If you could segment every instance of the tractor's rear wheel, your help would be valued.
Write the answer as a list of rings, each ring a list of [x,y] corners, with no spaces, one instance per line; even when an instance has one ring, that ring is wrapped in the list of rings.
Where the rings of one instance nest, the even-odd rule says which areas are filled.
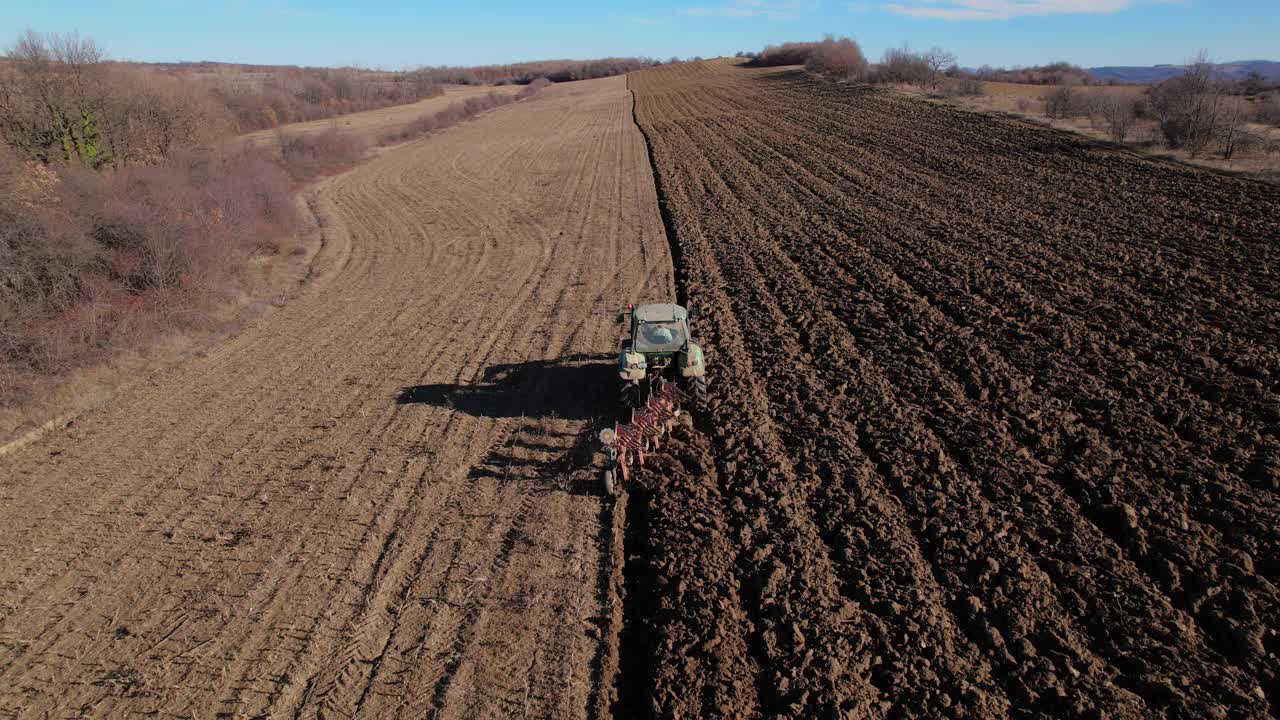
[[[631,410],[636,409],[641,407],[641,396],[642,388],[639,382],[628,381],[624,381],[620,384],[619,395],[619,405],[620,409],[624,414],[626,421],[630,420],[629,414]]]
[[[700,413],[705,411],[707,407],[707,380],[705,376],[690,378],[687,384],[687,391],[692,397],[692,403],[694,410]]]

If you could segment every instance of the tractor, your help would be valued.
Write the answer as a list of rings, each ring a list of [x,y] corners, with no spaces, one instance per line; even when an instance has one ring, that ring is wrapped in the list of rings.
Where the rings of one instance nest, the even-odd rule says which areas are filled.
[[[690,335],[689,321],[697,316],[696,308],[685,308],[676,304],[660,304],[630,305],[616,317],[620,324],[630,317],[630,337],[623,340],[619,356],[620,402],[623,420],[601,431],[599,437],[609,458],[604,477],[605,493],[611,496],[617,492],[617,481],[628,477],[628,469],[633,462],[643,464],[645,452],[656,449],[679,417],[686,414],[681,408],[683,401],[690,401],[694,410],[700,413],[706,409],[707,387],[705,358],[702,345]]]
[[[706,366],[703,348],[690,334],[689,321],[697,316],[697,308],[687,309],[677,304],[661,304],[628,305],[625,311],[618,313],[617,320],[620,324],[630,317],[630,337],[623,340],[619,361],[619,402],[624,413],[645,407],[649,397],[660,383],[676,383],[692,402],[692,409],[698,412],[705,411],[707,394]]]

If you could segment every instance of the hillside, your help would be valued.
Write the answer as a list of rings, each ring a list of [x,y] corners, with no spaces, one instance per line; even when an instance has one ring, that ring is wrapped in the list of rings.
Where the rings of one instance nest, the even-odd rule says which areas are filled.
[[[1152,66],[1108,66],[1088,68],[1089,73],[1099,80],[1146,84],[1157,83],[1176,76],[1184,72],[1186,65],[1163,64]],[[1251,72],[1256,71],[1269,81],[1280,81],[1280,62],[1263,60],[1247,60],[1216,64],[1215,67],[1222,76],[1231,80],[1244,80]]]

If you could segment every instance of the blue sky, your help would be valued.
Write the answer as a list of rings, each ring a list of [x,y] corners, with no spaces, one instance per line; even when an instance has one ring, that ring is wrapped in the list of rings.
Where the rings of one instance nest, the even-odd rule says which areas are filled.
[[[0,0],[0,45],[8,45],[23,28],[57,32],[77,31],[93,37],[116,59],[151,61],[202,60],[281,64],[334,65],[357,64],[394,69],[429,64],[480,64],[551,58],[585,58],[611,55],[714,56],[793,39],[817,39],[827,32],[854,37],[873,60],[886,48],[907,42],[918,49],[940,44],[956,53],[963,65],[1029,65],[1064,59],[1086,66],[1181,62],[1204,48],[1214,60],[1280,59],[1280,0],[666,0],[642,3],[565,0],[541,3],[476,1],[465,3],[327,0],[149,0]]]

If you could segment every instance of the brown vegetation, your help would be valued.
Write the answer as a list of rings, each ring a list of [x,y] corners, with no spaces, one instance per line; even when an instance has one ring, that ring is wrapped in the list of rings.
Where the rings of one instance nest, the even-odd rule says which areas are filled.
[[[1126,141],[1137,119],[1137,102],[1133,99],[1118,95],[1099,97],[1095,104],[1096,111],[1101,117],[1112,141],[1118,143],[1122,143]]]
[[[1273,107],[1280,108],[1280,102],[1268,89],[1252,96],[1241,93],[1241,83],[1214,77],[1207,62],[1189,64],[1184,74],[1154,86],[1122,85],[1079,85],[1045,86],[983,81],[987,96],[976,100],[958,100],[973,107],[1015,113],[1035,118],[1047,118],[1053,125],[1208,167],[1246,173],[1261,180],[1280,181],[1280,111],[1271,114]]]
[[[916,52],[907,47],[890,49],[885,52],[880,63],[873,66],[868,63],[858,44],[848,37],[836,38],[829,34],[820,42],[790,42],[768,47],[756,54],[739,53],[738,58],[746,58],[745,65],[753,67],[768,67],[788,65],[802,65],[810,72],[838,81],[860,81],[878,84],[905,84],[938,89],[945,71],[950,76],[941,91],[949,95],[971,95],[982,94],[980,86],[954,69],[956,55],[937,46],[923,52]]]
[[[864,78],[868,66],[860,47],[848,37],[835,38],[829,35],[823,41],[813,44],[804,65],[807,70],[837,80],[852,80]]]
[[[1150,93],[1152,111],[1169,147],[1186,150],[1194,156],[1216,144],[1225,159],[1231,159],[1247,133],[1243,126],[1250,120],[1252,109],[1248,102],[1233,95],[1231,85],[1215,78],[1212,65],[1202,53],[1181,76],[1168,80],[1152,88]]]
[[[0,169],[0,267],[6,268],[0,287],[0,404],[20,402],[41,377],[54,376],[162,332],[201,325],[208,311],[234,286],[251,253],[272,253],[295,228],[294,183],[344,170],[364,158],[369,140],[335,126],[316,133],[277,128],[275,146],[234,149],[228,138],[233,126],[214,93],[170,75],[105,62],[93,42],[73,36],[40,36],[29,32],[20,38],[0,76],[0,101],[4,111]],[[551,82],[540,77],[516,92],[473,96],[419,120],[391,139],[404,139],[450,126],[494,107],[534,96]]]
[[[480,85],[527,84],[544,77],[552,82],[562,82],[614,76],[657,64],[654,60],[646,58],[630,58],[616,57],[582,61],[572,60],[553,60],[510,64],[466,67],[425,67],[415,71],[432,82],[444,84]]]
[[[1042,98],[1046,115],[1051,118],[1064,119],[1075,116],[1078,109],[1078,102],[1075,94],[1070,86],[1058,86],[1044,94]]]
[[[294,180],[303,180],[344,170],[358,162],[365,154],[367,147],[358,137],[334,128],[318,133],[292,133],[282,129],[277,132],[278,146],[282,163]]]
[[[211,307],[231,290],[251,253],[272,253],[295,230],[297,214],[288,173],[272,159],[226,148],[225,140],[232,128],[226,113],[212,96],[174,78],[105,62],[93,41],[75,36],[41,36],[29,31],[18,39],[0,73],[0,187],[0,365],[0,405],[19,403],[43,381],[163,331],[200,326]]]
[[[1115,84],[1110,82],[1100,82],[1085,69],[1066,62],[1058,62],[1040,66],[1025,68],[1006,69],[984,66],[976,71],[977,78],[986,81],[1016,83],[1026,85],[1088,85]]]
[[[44,37],[29,31],[20,36],[8,55],[10,62],[0,65],[0,139],[23,158],[65,165],[75,165],[93,169],[118,168],[133,164],[153,164],[172,154],[206,146],[230,129],[226,112],[206,94],[179,80],[102,62],[103,54],[91,40],[74,35]]]
[[[779,45],[770,45],[749,58],[746,64],[755,67],[768,67],[806,64],[819,42],[786,42]]]
[[[36,161],[21,161],[5,150],[0,185],[16,189],[0,197],[0,404],[20,402],[39,377],[53,376],[161,331],[202,326],[204,310],[228,289],[228,280],[242,270],[250,254],[277,251],[272,244],[294,232],[297,218],[288,176],[280,167],[264,159],[242,154],[196,152],[168,157],[162,164],[130,166],[117,171],[55,170]]]
[[[552,83],[545,78],[538,78],[514,94],[491,92],[484,95],[468,97],[460,103],[456,103],[436,112],[424,115],[397,130],[383,134],[378,140],[382,144],[401,142],[420,137],[435,131],[446,129],[486,111],[492,109],[530,98]]]
[[[231,111],[240,133],[277,127],[282,124],[316,120],[414,102],[443,94],[440,82],[426,71],[390,72],[353,69],[301,68],[275,68],[263,72],[243,73],[233,68],[194,76],[197,83],[209,89]]]
[[[877,82],[890,83],[912,84],[922,86],[930,80],[931,67],[923,54],[913,52],[905,47],[888,49],[876,69],[874,78]]]

